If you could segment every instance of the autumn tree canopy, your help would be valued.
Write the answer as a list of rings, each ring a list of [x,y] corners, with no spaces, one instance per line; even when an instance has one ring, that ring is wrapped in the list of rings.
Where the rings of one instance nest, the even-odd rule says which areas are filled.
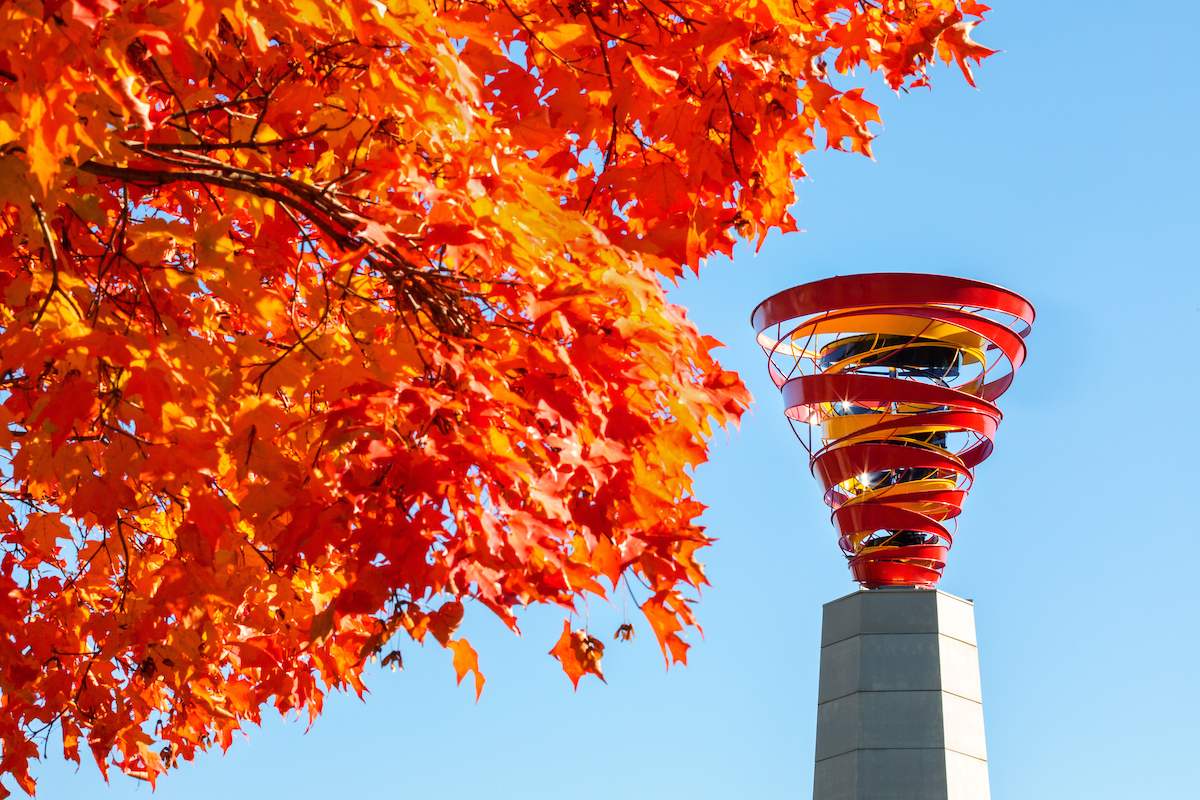
[[[685,660],[694,591],[705,579],[695,552],[706,544],[689,475],[704,459],[712,426],[735,424],[750,398],[659,284],[734,243],[796,228],[789,213],[802,153],[817,144],[869,154],[876,108],[836,73],[875,70],[897,91],[925,85],[934,61],[977,61],[990,53],[969,37],[986,6],[943,0],[8,0],[0,4],[0,547],[0,768],[33,794],[29,763],[50,733],[77,762],[82,739],[99,763],[148,779],[231,735],[269,706],[318,713],[328,687],[361,688],[365,662],[405,638],[453,647],[455,669],[483,686],[474,649],[454,632],[466,609],[489,610],[516,630],[515,610],[530,603],[574,604],[636,575],[644,614],[669,660]],[[599,670],[600,640],[568,622],[553,652],[573,679]]]

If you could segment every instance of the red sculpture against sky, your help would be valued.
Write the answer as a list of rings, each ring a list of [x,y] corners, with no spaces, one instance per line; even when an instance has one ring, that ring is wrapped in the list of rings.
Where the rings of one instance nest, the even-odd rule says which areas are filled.
[[[771,377],[782,392],[787,416],[810,455],[811,471],[820,481],[854,579],[867,588],[892,585],[932,587],[939,581],[955,532],[951,529],[973,480],[973,468],[989,456],[1002,414],[993,402],[1007,389],[1025,357],[1025,340],[1034,319],[1033,305],[1017,294],[987,283],[935,275],[892,273],[834,277],[788,289],[765,300],[753,311],[752,322],[768,358]],[[813,450],[813,428],[819,428],[819,446]]]

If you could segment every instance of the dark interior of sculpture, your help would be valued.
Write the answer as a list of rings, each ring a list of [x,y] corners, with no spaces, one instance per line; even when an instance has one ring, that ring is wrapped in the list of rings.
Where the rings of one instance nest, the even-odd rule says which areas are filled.
[[[920,380],[944,386],[959,377],[963,359],[962,348],[948,342],[917,337],[864,334],[837,339],[823,347],[818,361],[821,371],[881,375],[895,378]],[[891,470],[862,473],[847,488],[851,499],[901,484],[933,480],[954,481],[956,476],[931,468],[900,468]],[[905,548],[924,545],[949,546],[949,541],[935,533],[902,529],[876,531],[859,542],[846,556],[852,558],[867,548]],[[902,409],[895,402],[879,406],[842,402],[830,404],[829,413],[834,416],[918,413],[928,410],[944,410],[944,406]],[[947,434],[943,429],[880,438],[877,442],[929,449],[941,453],[946,452]],[[931,568],[936,566],[929,560],[917,559],[916,563]]]

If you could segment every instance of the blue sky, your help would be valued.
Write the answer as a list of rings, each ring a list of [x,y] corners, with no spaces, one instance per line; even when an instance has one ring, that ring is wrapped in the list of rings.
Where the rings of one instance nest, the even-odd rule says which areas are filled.
[[[1200,742],[1200,654],[1195,617],[1197,398],[1200,394],[1200,280],[1197,276],[1197,43],[1200,3],[1163,1],[1136,10],[1118,2],[996,0],[976,38],[1003,51],[976,70],[978,92],[946,68],[935,73],[934,91],[891,96],[878,76],[863,78],[886,126],[875,145],[876,161],[838,153],[810,153],[796,214],[805,233],[772,237],[757,255],[741,247],[732,262],[717,260],[673,294],[703,329],[728,345],[721,358],[749,382],[758,403],[739,431],[718,437],[696,484],[716,546],[703,552],[711,582],[698,609],[706,638],[693,637],[689,667],[667,670],[644,620],[633,643],[610,642],[603,661],[608,685],[587,677],[576,694],[547,652],[562,630],[558,610],[529,610],[519,639],[483,612],[469,615],[462,630],[477,648],[488,683],[478,704],[469,680],[456,688],[448,650],[407,647],[404,672],[373,674],[369,699],[333,695],[315,726],[273,719],[223,756],[211,753],[160,782],[155,799],[377,796],[426,799],[793,798],[811,796],[821,605],[854,590],[802,449],[792,438],[747,320],[754,304],[777,290],[830,275],[874,271],[929,271],[996,282],[1030,297],[1038,311],[1027,363],[1000,404],[1005,413],[994,455],[978,470],[941,589],[975,600],[993,797],[1192,800],[1198,796],[1192,765]],[[149,786],[118,776],[106,788],[93,764],[64,764],[52,742],[50,758],[37,769],[40,799],[151,797]],[[617,607],[591,603],[592,631],[607,638],[623,620]]]

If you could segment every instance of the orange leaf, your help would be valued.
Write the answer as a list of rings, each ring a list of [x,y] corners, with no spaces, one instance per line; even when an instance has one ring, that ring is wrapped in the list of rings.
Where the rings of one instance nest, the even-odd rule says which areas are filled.
[[[454,652],[453,664],[459,685],[469,670],[474,673],[476,692],[478,702],[485,680],[478,667],[478,658],[476,652],[470,645],[467,640],[465,638],[450,641],[445,645]]]
[[[686,653],[688,646],[675,633],[683,629],[675,612],[665,607],[663,603],[666,592],[659,592],[642,604],[641,609],[647,618],[658,639],[668,665],[673,662],[686,661]]]
[[[568,620],[564,620],[563,634],[549,654],[558,659],[564,671],[572,681],[577,691],[579,678],[588,673],[594,674],[604,682],[600,661],[603,654],[604,646],[600,640],[590,636],[583,629],[572,631]]]
[[[442,646],[447,646],[451,637],[457,629],[463,619],[464,609],[461,601],[455,599],[442,605],[434,614],[430,615],[429,630]]]
[[[942,37],[942,41],[952,54],[970,85],[975,86],[972,70],[967,63],[967,59],[973,59],[978,63],[984,58],[998,52],[978,44],[971,38],[970,33],[974,27],[978,24],[978,20],[960,22],[947,29]]]

